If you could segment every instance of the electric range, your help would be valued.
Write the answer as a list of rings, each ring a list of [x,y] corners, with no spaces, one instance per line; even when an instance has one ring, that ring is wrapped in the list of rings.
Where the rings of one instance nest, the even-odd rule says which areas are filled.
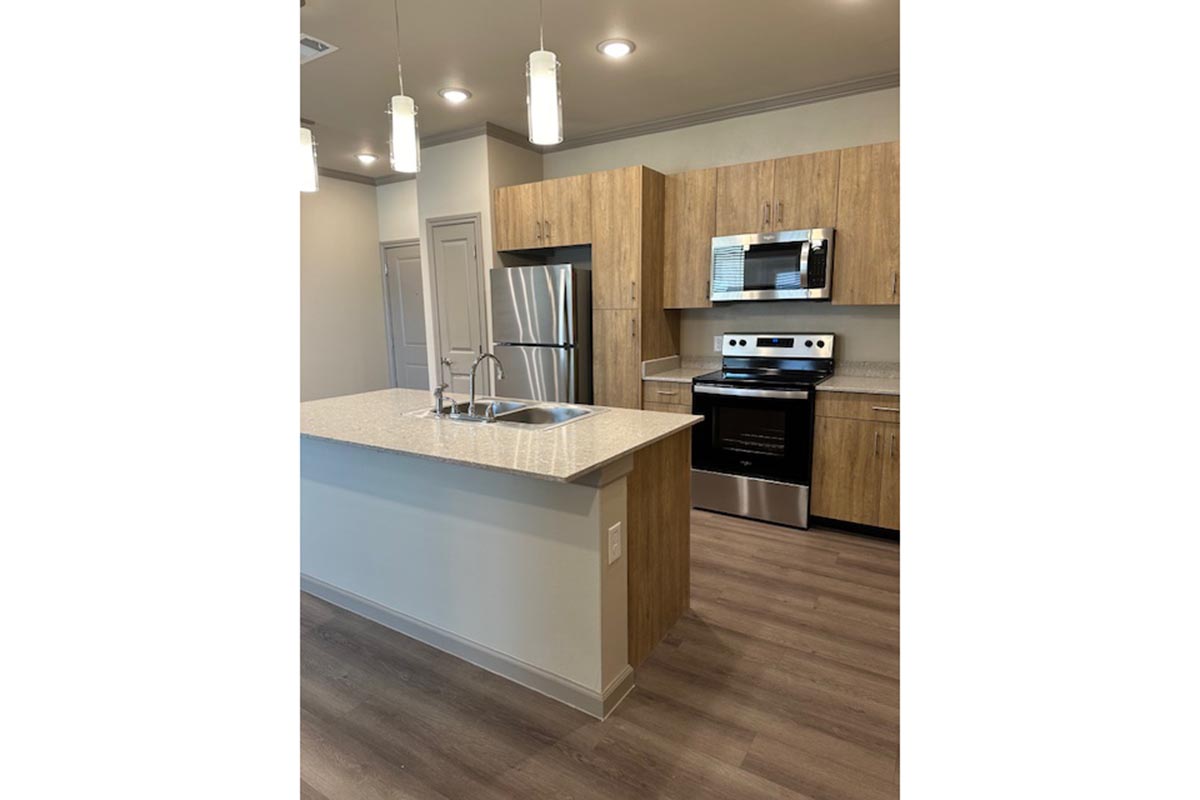
[[[695,507],[804,528],[808,526],[812,457],[815,387],[833,374],[833,333],[726,333],[722,344],[722,369],[693,378],[693,413],[705,417],[703,422],[693,428],[692,468],[692,500]]]

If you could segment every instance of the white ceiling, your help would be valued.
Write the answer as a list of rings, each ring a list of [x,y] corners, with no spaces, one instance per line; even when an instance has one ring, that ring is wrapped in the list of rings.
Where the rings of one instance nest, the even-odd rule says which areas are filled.
[[[545,48],[556,52],[561,62],[565,147],[580,137],[672,117],[894,73],[899,71],[899,0],[545,0]],[[423,140],[491,122],[526,135],[524,66],[528,53],[538,47],[538,1],[532,0],[399,0],[405,91],[416,99]],[[397,91],[395,19],[392,0],[309,0],[301,10],[301,30],[341,49],[301,67],[301,116],[315,122],[321,166],[373,177],[389,175],[385,105]],[[595,50],[601,39],[627,37],[637,44],[636,52],[622,60],[611,60]],[[438,88],[466,87],[474,96],[461,106],[451,106],[437,95]],[[381,157],[372,167],[363,167],[353,156],[367,150]]]

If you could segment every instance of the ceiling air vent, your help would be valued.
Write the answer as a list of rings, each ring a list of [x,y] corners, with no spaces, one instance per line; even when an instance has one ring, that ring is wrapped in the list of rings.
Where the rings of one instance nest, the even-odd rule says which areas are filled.
[[[310,36],[300,33],[300,62],[302,65],[309,62],[338,50],[337,46],[328,43]]]

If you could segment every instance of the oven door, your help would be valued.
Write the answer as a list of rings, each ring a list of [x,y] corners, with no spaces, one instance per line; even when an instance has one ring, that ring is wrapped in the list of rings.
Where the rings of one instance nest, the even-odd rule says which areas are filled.
[[[704,421],[693,428],[693,468],[700,470],[745,476],[801,485],[810,485],[813,423],[813,403],[811,390],[749,388],[696,383],[693,388],[693,413],[704,417]]]

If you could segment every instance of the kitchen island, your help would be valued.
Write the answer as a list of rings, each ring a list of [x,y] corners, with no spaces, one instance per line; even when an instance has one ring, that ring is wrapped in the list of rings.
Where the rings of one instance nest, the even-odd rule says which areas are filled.
[[[632,689],[635,669],[689,604],[690,430],[698,416],[598,407],[583,416],[551,426],[459,421],[432,415],[429,392],[391,389],[301,403],[301,565],[302,589],[596,716],[603,717]]]

